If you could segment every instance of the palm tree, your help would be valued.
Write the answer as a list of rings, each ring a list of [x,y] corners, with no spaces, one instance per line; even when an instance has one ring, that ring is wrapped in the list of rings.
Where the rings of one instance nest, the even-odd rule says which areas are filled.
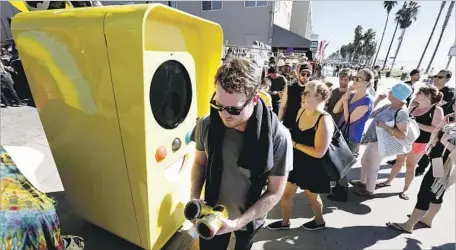
[[[444,22],[442,26],[442,30],[440,35],[436,46],[432,56],[429,63],[428,67],[426,69],[425,73],[427,74],[429,71],[435,56],[440,44],[442,38],[445,30],[454,8],[455,1],[451,1],[450,5],[447,12]]]
[[[393,36],[390,43],[387,53],[385,57],[384,64],[383,62],[382,70],[384,70],[386,65],[387,60],[388,62],[388,58],[391,48],[392,44],[393,44],[396,33],[399,26],[399,24],[397,21],[396,24],[395,30],[393,34]],[[403,7],[404,8],[406,6],[407,2],[404,2]]]
[[[361,55],[362,50],[363,34],[363,27],[360,25],[358,25],[355,29],[355,34],[353,42],[353,50],[354,48],[353,55],[353,60],[359,63],[359,59]]]
[[[363,64],[367,64],[371,61],[373,54],[374,56],[376,45],[375,38],[377,33],[370,28],[363,34],[362,38],[361,57]]]
[[[437,25],[443,10],[446,4],[446,1],[442,1],[438,15],[428,40],[421,57],[416,68],[419,69],[423,59],[428,47],[430,42],[432,38]]]
[[[340,56],[342,57],[343,61],[346,61],[347,59],[347,50],[346,45],[342,45],[340,49]]]
[[[384,28],[380,41],[377,51],[374,58],[372,66],[374,66],[376,62],[378,55],[379,52],[382,45],[383,40],[384,36],[387,26],[388,23],[391,10],[396,6],[398,2],[396,1],[384,1],[383,4],[383,6],[387,13],[387,15],[385,23]]]
[[[401,30],[402,28],[402,33],[399,39],[400,39],[397,47],[393,61],[391,65],[391,71],[393,68],[403,41],[404,39],[406,29],[409,28],[412,23],[417,20],[417,18],[418,12],[420,7],[417,2],[409,1],[407,6],[400,9],[396,14],[395,20],[398,24],[399,23]]]
[[[346,47],[347,57],[348,55],[348,61],[351,62],[352,62],[354,53],[355,51],[355,45],[354,47],[353,43],[349,43]]]

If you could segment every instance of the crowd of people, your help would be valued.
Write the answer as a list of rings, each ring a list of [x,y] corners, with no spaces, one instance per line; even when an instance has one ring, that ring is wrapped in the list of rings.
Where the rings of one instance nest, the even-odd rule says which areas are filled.
[[[417,195],[418,201],[406,222],[387,222],[386,226],[405,233],[412,233],[415,225],[420,223],[430,228],[433,220],[441,208],[445,191],[456,182],[454,167],[456,159],[455,89],[447,84],[453,75],[449,70],[440,70],[429,84],[419,85],[420,70],[412,70],[410,81],[396,83],[387,93],[380,93],[374,85],[379,78],[378,68],[361,68],[355,72],[347,67],[337,71],[339,82],[337,89],[306,61],[295,65],[278,63],[273,56],[259,74],[257,69],[250,60],[240,57],[234,57],[223,61],[214,78],[215,92],[209,104],[211,108],[211,113],[200,119],[192,134],[192,139],[196,145],[195,161],[192,170],[191,199],[203,200],[210,206],[223,205],[228,209],[229,219],[221,218],[223,225],[216,237],[210,240],[199,238],[201,250],[227,249],[232,231],[236,236],[236,250],[252,249],[255,234],[264,226],[266,215],[276,204],[280,203],[283,218],[265,226],[270,230],[289,230],[293,200],[298,188],[303,189],[315,217],[302,225],[303,229],[312,231],[326,228],[321,195],[326,194],[329,200],[347,203],[349,186],[355,187],[354,194],[369,199],[375,198],[376,189],[389,186],[405,164],[406,173],[403,190],[398,197],[407,201],[410,197],[409,188],[415,176],[426,172]],[[59,222],[52,200],[34,188],[19,171],[5,149],[0,146],[2,185],[10,185],[7,195],[2,193],[2,211],[16,211],[12,213],[2,213],[2,222],[8,230],[3,231],[0,238],[9,244],[16,244],[18,235],[21,239],[30,233],[40,236],[34,240],[20,243],[32,250],[45,245],[47,249],[84,249],[83,238],[75,236],[61,236]],[[17,52],[14,48],[9,52],[2,49],[1,79],[2,89],[10,90],[9,97],[2,95],[2,102],[7,105],[11,102],[18,106],[29,100],[16,93],[16,85],[27,84],[25,95],[31,95]],[[328,171],[329,151],[336,133],[341,134],[353,157],[359,159],[361,164],[361,173],[358,180],[348,180],[346,173],[334,181]],[[395,157],[389,178],[383,182],[377,182],[380,164],[389,157]],[[18,224],[12,223],[19,220],[28,225],[32,225],[33,229],[17,234]],[[31,224],[31,217],[44,216],[40,224]],[[204,184],[204,194],[201,198]]]
[[[33,99],[22,64],[19,54],[14,44],[15,43],[6,43],[1,45],[0,64],[0,87],[1,100],[0,104],[2,108],[22,106],[24,105],[35,106]]]
[[[429,167],[420,187],[417,204],[405,223],[387,222],[386,226],[404,233],[412,233],[414,225],[421,222],[429,228],[441,205],[444,192],[456,181],[455,160],[456,129],[454,120],[455,88],[446,85],[453,75],[450,71],[442,70],[435,76],[432,83],[418,86],[419,70],[411,71],[411,81],[397,83],[386,93],[377,93],[377,87],[373,88],[379,77],[378,68],[361,68],[354,75],[352,69],[343,68],[338,72],[339,86],[331,91],[324,79],[316,79],[312,65],[306,62],[299,64],[295,71],[291,65],[278,65],[272,57],[260,77],[256,73],[255,68],[247,58],[233,58],[225,61],[216,74],[214,83],[216,89],[211,102],[211,114],[199,120],[193,134],[197,151],[192,173],[191,199],[201,199],[202,188],[205,183],[204,200],[210,205],[221,204],[227,206],[229,219],[222,219],[223,227],[213,240],[200,239],[200,249],[226,249],[232,232],[236,235],[236,249],[251,249],[256,232],[264,225],[266,214],[279,202],[282,212],[282,219],[265,226],[271,230],[289,230],[293,200],[298,188],[302,189],[314,214],[313,218],[301,226],[306,230],[318,230],[326,227],[321,194],[328,194],[327,198],[334,201],[347,202],[349,183],[354,187],[354,194],[369,199],[376,198],[375,189],[392,185],[392,181],[405,164],[406,176],[403,191],[398,196],[402,199],[409,200],[409,188],[414,178],[417,164],[425,154],[429,159],[425,167]],[[345,174],[335,183],[330,177],[327,166],[328,155],[334,136],[339,131],[355,158],[360,158],[361,172],[358,180],[348,180]],[[395,156],[396,160],[387,181],[377,182],[380,166],[385,159]],[[360,157],[362,147],[366,148]]]

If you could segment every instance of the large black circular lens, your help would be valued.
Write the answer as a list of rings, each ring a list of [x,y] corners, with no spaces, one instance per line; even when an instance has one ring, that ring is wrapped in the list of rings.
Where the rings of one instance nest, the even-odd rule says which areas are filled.
[[[155,119],[159,125],[166,129],[171,129],[176,128],[179,124],[183,122],[188,114],[192,101],[192,84],[188,72],[182,64],[173,60],[169,60],[159,66],[152,79],[149,98],[152,111]]]

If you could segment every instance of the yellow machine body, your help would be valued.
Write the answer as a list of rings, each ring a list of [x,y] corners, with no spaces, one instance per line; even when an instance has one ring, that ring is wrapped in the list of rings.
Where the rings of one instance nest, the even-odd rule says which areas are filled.
[[[223,33],[220,25],[160,4],[149,4],[38,11],[20,13],[13,18],[12,31],[35,102],[69,201],[76,213],[85,219],[145,249],[160,249],[184,222],[184,207],[190,196],[190,174],[194,153],[194,144],[187,139],[196,123],[197,117],[209,113],[209,100],[214,90],[213,78],[221,60],[223,41]],[[181,79],[188,79],[187,106],[180,108],[185,100],[176,100],[176,84],[187,83]],[[189,111],[175,124],[166,123],[166,117],[174,118],[183,108]]]

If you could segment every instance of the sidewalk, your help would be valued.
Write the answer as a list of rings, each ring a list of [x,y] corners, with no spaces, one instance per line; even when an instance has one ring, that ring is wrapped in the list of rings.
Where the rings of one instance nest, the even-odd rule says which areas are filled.
[[[263,250],[311,249],[315,250],[326,249],[330,250],[355,249],[455,249],[455,189],[448,191],[445,195],[445,201],[441,211],[437,217],[432,229],[416,229],[412,235],[401,234],[384,226],[387,221],[400,222],[404,221],[415,205],[416,197],[422,177],[415,179],[410,190],[411,200],[405,201],[398,198],[404,182],[404,175],[402,172],[392,186],[378,190],[378,198],[365,201],[350,193],[348,203],[329,202],[326,198],[322,197],[325,207],[324,211],[328,229],[314,232],[305,231],[299,227],[311,218],[312,213],[307,201],[300,190],[294,200],[294,210],[292,216],[292,229],[288,231],[271,231],[264,229],[260,231],[252,249]],[[61,191],[62,186],[38,116],[35,109],[28,107],[1,109],[1,143],[5,146],[23,146],[35,149],[44,154],[44,159],[34,172],[29,174],[35,174],[41,188],[48,192],[56,192]],[[79,235],[86,239],[86,250],[135,250],[139,248],[115,236],[108,232],[78,218],[65,201],[64,194],[60,193],[51,194],[57,199],[63,234]],[[184,232],[182,237],[171,243],[165,250],[178,250],[186,249],[191,243],[190,239]],[[267,223],[280,219],[281,210],[277,205],[268,215]],[[379,177],[384,180],[389,172],[390,166],[383,166]],[[350,178],[359,178],[359,165],[348,174]]]

